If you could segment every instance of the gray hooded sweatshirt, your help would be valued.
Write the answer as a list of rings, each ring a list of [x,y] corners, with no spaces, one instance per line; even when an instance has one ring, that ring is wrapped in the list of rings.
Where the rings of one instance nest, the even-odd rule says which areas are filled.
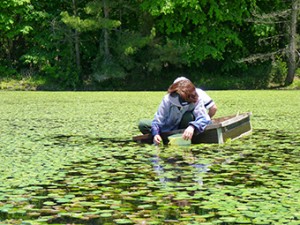
[[[196,119],[190,122],[189,124],[194,126],[197,131],[201,133],[203,132],[207,125],[211,123],[211,120],[204,105],[203,99],[199,98],[196,103],[182,104],[179,99],[177,95],[175,96],[167,93],[164,97],[156,113],[152,122],[151,131],[152,135],[154,136],[163,132],[166,132],[178,129],[178,127],[181,121],[182,117],[185,112],[191,111]],[[201,96],[200,91],[196,89],[199,97]]]

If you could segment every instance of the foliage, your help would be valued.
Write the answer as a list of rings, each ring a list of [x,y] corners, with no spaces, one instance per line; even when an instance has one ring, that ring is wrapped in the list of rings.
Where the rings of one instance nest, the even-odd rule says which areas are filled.
[[[271,76],[271,82],[273,82],[280,85],[284,85],[284,82],[286,77],[287,71],[287,67],[286,62],[285,62],[280,58],[278,58],[274,63],[273,61],[272,70],[270,74]]]
[[[19,35],[25,35],[29,34],[32,29],[28,22],[32,19],[33,15],[31,15],[29,11],[34,7],[30,4],[30,0],[6,0],[8,1],[3,1],[2,0],[0,9],[1,9],[0,25],[0,29],[3,33],[1,34],[3,38],[7,37],[13,39]],[[17,14],[25,15],[22,19],[18,18]]]
[[[43,86],[45,84],[45,80],[43,78],[35,79],[28,77],[29,78],[13,79],[1,79],[0,82],[0,90],[4,90],[19,91],[33,91],[37,90],[39,86]]]
[[[225,57],[226,48],[234,48],[234,46],[242,47],[242,41],[239,36],[240,27],[243,23],[243,19],[249,17],[249,10],[254,2],[250,1],[200,1],[174,1],[143,1],[142,5],[144,9],[149,11],[153,16],[157,18],[156,24],[157,28],[163,35],[167,35],[171,39],[178,41],[180,43],[188,44],[190,48],[183,56],[187,60],[189,64],[198,64],[207,59],[223,60]],[[230,57],[235,58],[233,51]]]
[[[68,12],[62,12],[61,14],[62,18],[62,22],[74,29],[78,30],[79,32],[83,32],[97,30],[104,28],[109,29],[114,29],[120,26],[121,25],[120,21],[106,20],[108,19],[98,18],[98,16],[97,14],[96,17],[93,21],[93,19],[87,19],[83,20],[78,17],[72,16],[69,15]],[[97,21],[96,18],[97,18],[99,19]]]
[[[291,85],[287,86],[286,85],[283,89],[282,87],[279,89],[292,90],[300,90],[300,81],[299,77],[295,77],[294,81]]]
[[[218,79],[222,77],[231,79],[232,75],[242,80],[249,80],[249,84],[243,86],[261,89],[262,85],[256,86],[260,82],[251,82],[257,79],[251,75],[260,73],[259,68],[264,66],[264,62],[257,62],[253,67],[246,63],[237,63],[242,59],[250,55],[271,52],[279,50],[278,54],[282,61],[286,59],[280,55],[286,44],[284,35],[288,33],[280,20],[269,18],[265,20],[273,23],[253,23],[253,16],[271,14],[275,12],[288,11],[290,3],[276,0],[261,1],[249,0],[219,1],[171,0],[166,1],[154,0],[133,1],[129,0],[92,0],[75,1],[55,0],[51,1],[41,0],[8,0],[0,3],[0,43],[2,47],[0,51],[0,77],[12,77],[16,75],[25,76],[23,71],[30,71],[31,77],[44,77],[46,81],[58,86],[54,89],[77,90],[84,90],[90,87],[94,89],[102,89],[111,80],[120,80],[116,82],[122,84],[124,80],[133,82],[128,86],[136,86],[136,89],[145,89],[152,90],[152,83],[144,82],[142,87],[137,87],[143,83],[139,80],[154,80],[160,82],[166,82],[174,78],[176,73],[195,71],[200,71],[196,78],[201,79],[202,73]],[[231,81],[226,85],[215,85],[230,88]],[[282,82],[278,77],[271,82]],[[274,73],[262,77],[274,77]],[[245,79],[245,73],[250,76]],[[263,87],[268,86],[263,81]]]
[[[142,118],[151,118],[164,94],[163,92],[0,92],[2,103],[0,125],[1,129],[0,144],[0,193],[0,219],[2,224],[138,224],[142,223],[161,224],[175,223],[182,225],[194,223],[229,223],[238,224],[245,223],[258,224],[262,223],[275,224],[299,224],[299,219],[299,132],[300,120],[293,116],[286,117],[286,108],[292,116],[299,113],[299,92],[293,91],[210,91],[209,94],[219,106],[218,116],[230,115],[239,112],[252,111],[253,135],[221,145],[209,144],[194,145],[186,147],[167,146],[160,148],[150,145],[140,145],[131,141],[132,136],[138,134],[137,121]]]
[[[299,0],[287,2],[278,2],[270,9],[269,5],[265,5],[265,3],[258,3],[254,13],[253,11],[254,18],[247,21],[254,23],[255,34],[258,38],[258,42],[262,47],[258,48],[256,52],[243,60],[248,62],[260,60],[262,61],[269,60],[273,60],[274,67],[277,72],[272,71],[271,77],[276,73],[278,78],[278,72],[281,73],[278,69],[279,67],[283,68],[283,65],[279,66],[278,58],[285,61],[287,65],[286,73],[283,82],[281,77],[278,79],[275,79],[278,85],[287,85],[292,84],[298,64],[295,59],[298,57],[297,50],[297,39],[298,39],[296,31],[297,25],[297,18],[299,11]]]
[[[10,76],[15,74],[10,71],[16,71],[19,65],[16,60],[25,52],[24,46],[22,46],[27,36],[31,33],[32,29],[31,22],[37,15],[30,13],[33,7],[29,0],[8,0],[6,1],[1,1],[0,6],[0,38],[1,42],[0,55],[0,67],[5,69],[1,75],[2,76]],[[19,16],[22,15],[22,17]]]

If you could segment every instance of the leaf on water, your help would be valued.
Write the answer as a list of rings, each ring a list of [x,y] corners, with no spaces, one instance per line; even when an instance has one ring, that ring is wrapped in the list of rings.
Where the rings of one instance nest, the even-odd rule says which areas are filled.
[[[44,204],[42,205],[52,206],[56,205],[56,203],[51,201],[46,201],[42,203]]]
[[[113,215],[110,213],[104,213],[100,214],[100,217],[107,218],[107,217],[111,217]]]
[[[131,220],[127,219],[116,219],[113,221],[117,224],[133,224],[133,222]]]

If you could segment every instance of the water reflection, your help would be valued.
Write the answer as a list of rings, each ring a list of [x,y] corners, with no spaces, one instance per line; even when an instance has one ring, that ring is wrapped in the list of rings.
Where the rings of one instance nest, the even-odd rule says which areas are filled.
[[[154,155],[151,159],[151,163],[153,164],[153,169],[157,176],[161,184],[165,186],[171,183],[185,182],[187,178],[197,185],[201,187],[204,185],[204,179],[203,181],[204,174],[210,171],[211,164],[199,162],[194,155],[190,152],[183,152],[182,156],[170,157],[161,157],[158,150],[158,153]]]
[[[195,172],[196,177],[195,181],[201,186],[203,186],[203,175],[209,171],[210,170],[209,168],[210,164],[194,164],[192,165],[196,170],[196,174]]]

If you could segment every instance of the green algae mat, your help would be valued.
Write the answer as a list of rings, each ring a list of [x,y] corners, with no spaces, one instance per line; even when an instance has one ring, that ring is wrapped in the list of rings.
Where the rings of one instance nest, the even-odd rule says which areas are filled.
[[[132,137],[139,134],[137,127],[138,120],[144,118],[152,118],[164,94],[163,92],[0,92],[0,224],[20,224],[24,225],[53,224],[222,224],[300,224],[300,91],[209,91],[209,95],[215,100],[219,109],[216,117],[230,115],[239,112],[252,112],[251,121],[254,133],[246,137],[220,145],[214,144],[204,144],[185,146],[165,146],[141,145],[132,141]]]

